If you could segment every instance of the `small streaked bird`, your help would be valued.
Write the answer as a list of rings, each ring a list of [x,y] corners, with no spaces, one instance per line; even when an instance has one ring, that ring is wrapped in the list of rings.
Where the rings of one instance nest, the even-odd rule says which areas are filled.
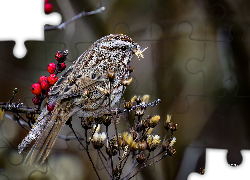
[[[24,160],[24,165],[34,165],[39,166],[45,161],[50,152],[61,129],[65,123],[71,116],[84,117],[100,117],[109,112],[109,108],[114,106],[120,99],[125,91],[126,86],[130,82],[129,78],[131,70],[130,65],[131,60],[134,54],[139,58],[143,57],[142,53],[144,50],[129,37],[122,34],[110,34],[94,42],[67,70],[58,80],[54,86],[50,89],[48,103],[55,103],[54,109],[51,113],[45,108],[37,118],[36,122],[29,133],[18,146],[19,154],[34,140],[37,140]],[[109,80],[113,77],[112,81]]]

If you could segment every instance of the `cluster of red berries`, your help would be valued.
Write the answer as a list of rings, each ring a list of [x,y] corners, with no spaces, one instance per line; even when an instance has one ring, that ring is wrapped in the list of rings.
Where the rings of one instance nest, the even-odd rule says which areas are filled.
[[[44,9],[45,7],[45,13],[48,14],[52,12],[53,8],[52,4],[49,3],[49,0],[45,0],[45,4]]]
[[[67,50],[62,53],[61,51],[58,51],[55,56],[55,58],[58,62],[57,64],[53,63],[50,63],[47,68],[47,70],[50,74],[50,76],[49,77],[43,76],[40,77],[38,83],[34,83],[31,87],[31,90],[34,95],[35,93],[35,95],[32,99],[34,105],[41,105],[42,101],[46,98],[45,97],[49,98],[48,92],[50,91],[50,87],[54,85],[57,81],[58,79],[57,75],[58,73],[63,71],[66,67],[66,65],[64,61],[67,59],[68,52]],[[49,111],[53,111],[55,104],[53,103],[47,105],[47,110]]]

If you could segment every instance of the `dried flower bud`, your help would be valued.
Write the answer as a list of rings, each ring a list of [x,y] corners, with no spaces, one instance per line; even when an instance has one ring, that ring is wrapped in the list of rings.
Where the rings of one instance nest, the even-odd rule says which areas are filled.
[[[107,141],[106,149],[106,153],[110,156],[115,156],[118,152],[118,147],[117,140],[116,136],[113,136],[111,140],[110,138],[110,142]]]
[[[141,150],[145,150],[147,148],[147,144],[146,141],[140,141],[139,144],[139,149]]]
[[[107,77],[108,77],[110,81],[114,80],[115,76],[115,72],[110,70],[107,72]]]
[[[149,128],[146,133],[146,135],[148,135],[152,133],[153,129],[154,128]]]
[[[176,131],[177,129],[177,124],[172,123],[174,122],[170,122],[168,123],[164,123],[164,126],[166,130]]]
[[[131,101],[127,102],[124,103],[124,108],[127,109],[129,109],[133,106]]]
[[[93,126],[91,132],[94,133],[101,131],[100,130],[100,124],[95,125],[97,124],[93,124]]]
[[[130,132],[132,135],[134,140],[137,139],[138,135],[138,133],[132,128],[130,131]]]
[[[135,100],[137,103],[138,104],[142,102],[143,100],[141,96],[137,96],[137,98]]]
[[[130,147],[130,150],[133,151],[134,151],[138,150],[139,147],[137,142],[133,141]]]
[[[176,131],[177,129],[177,124],[175,124],[172,122],[169,123],[170,129],[172,131]]]
[[[169,123],[171,120],[171,116],[173,115],[167,115],[167,118],[166,123]]]
[[[130,73],[134,71],[134,68],[128,68],[128,69]]]
[[[104,132],[100,133],[99,133],[96,131],[93,135],[92,139],[91,140],[92,143],[94,148],[97,149],[99,149],[103,147],[105,139],[106,139],[106,134]]]
[[[126,86],[130,85],[130,84],[132,81],[132,76],[130,79],[126,79],[121,82],[122,84],[122,85]]]
[[[142,122],[141,122],[144,128],[148,128],[149,127],[149,123],[148,119],[143,119]]]
[[[156,149],[159,144],[161,140],[159,139],[160,137],[161,136],[149,134],[147,137],[146,141],[147,143],[147,149],[150,151],[152,151]]]
[[[123,147],[127,146],[127,142],[122,138],[119,138],[118,141],[120,147],[125,148]]]
[[[144,155],[142,151],[141,153],[137,155],[136,159],[138,163],[142,164],[146,159],[145,155]]]
[[[171,140],[172,139],[168,139],[162,144],[162,148],[165,150],[167,154],[171,156],[175,154],[176,151],[173,147],[174,143],[176,142],[176,138],[175,137]]]
[[[131,99],[131,103],[135,102],[135,100],[137,97],[138,96],[133,96]]]
[[[143,102],[148,103],[149,101],[150,95],[144,95],[142,99]]]
[[[174,136],[169,145],[172,146],[175,144],[176,140],[176,138]]]
[[[87,130],[87,129],[91,129],[92,128],[92,124],[94,120],[94,118],[92,117],[88,117],[84,118],[81,118],[81,124],[83,128]]]
[[[107,116],[105,120],[104,119],[103,123],[106,127],[110,125],[111,123],[111,117],[109,116]]]
[[[133,135],[127,132],[124,132],[123,135],[123,139],[127,142],[128,146],[129,144],[130,146],[133,141]]]
[[[176,150],[171,146],[169,146],[169,147],[166,152],[167,152],[167,153],[169,156],[173,156],[176,152]]]
[[[169,139],[168,139],[162,144],[162,147],[165,151],[169,146],[169,142],[170,144]]]
[[[158,123],[160,119],[160,116],[158,115],[155,116],[149,119],[149,126],[152,128],[154,128]]]
[[[138,116],[143,116],[145,114],[145,110],[141,108],[137,108],[135,111],[135,115]]]

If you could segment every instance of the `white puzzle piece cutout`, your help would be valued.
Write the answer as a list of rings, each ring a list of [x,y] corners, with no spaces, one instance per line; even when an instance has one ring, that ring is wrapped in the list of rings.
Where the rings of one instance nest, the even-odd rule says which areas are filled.
[[[8,41],[13,40],[15,41],[15,45],[13,50],[13,54],[18,58],[23,58],[26,54],[27,50],[24,44],[25,41],[29,40],[44,41],[44,25],[47,24],[54,25],[58,25],[61,21],[61,17],[59,13],[52,13],[47,16],[44,12],[44,0],[0,0],[1,4],[0,9],[0,22],[1,26],[0,41]]]
[[[246,180],[250,179],[249,169],[250,165],[250,150],[241,150],[241,153],[243,158],[242,163],[238,166],[234,164],[228,164],[227,160],[227,156],[228,150],[226,149],[213,149],[207,148],[206,151],[206,157],[205,174],[201,175],[197,173],[190,173],[187,179],[188,180],[236,180],[234,179]]]

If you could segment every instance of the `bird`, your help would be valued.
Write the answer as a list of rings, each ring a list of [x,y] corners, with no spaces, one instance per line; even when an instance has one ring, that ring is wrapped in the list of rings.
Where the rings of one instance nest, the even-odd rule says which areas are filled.
[[[28,134],[18,146],[18,154],[22,153],[29,145],[33,140],[37,140],[28,153],[24,161],[24,165],[34,165],[37,167],[41,165],[47,158],[53,146],[60,131],[69,118],[73,116],[80,117],[92,117],[96,118],[110,112],[110,108],[114,107],[116,103],[120,100],[127,86],[131,82],[130,73],[133,71],[130,64],[133,56],[136,55],[139,59],[143,57],[142,53],[146,50],[142,48],[129,37],[123,34],[111,34],[101,38],[96,41],[83,53],[72,64],[51,88],[49,95],[48,103],[54,103],[56,107],[50,112],[45,107],[37,118],[35,123]]]

